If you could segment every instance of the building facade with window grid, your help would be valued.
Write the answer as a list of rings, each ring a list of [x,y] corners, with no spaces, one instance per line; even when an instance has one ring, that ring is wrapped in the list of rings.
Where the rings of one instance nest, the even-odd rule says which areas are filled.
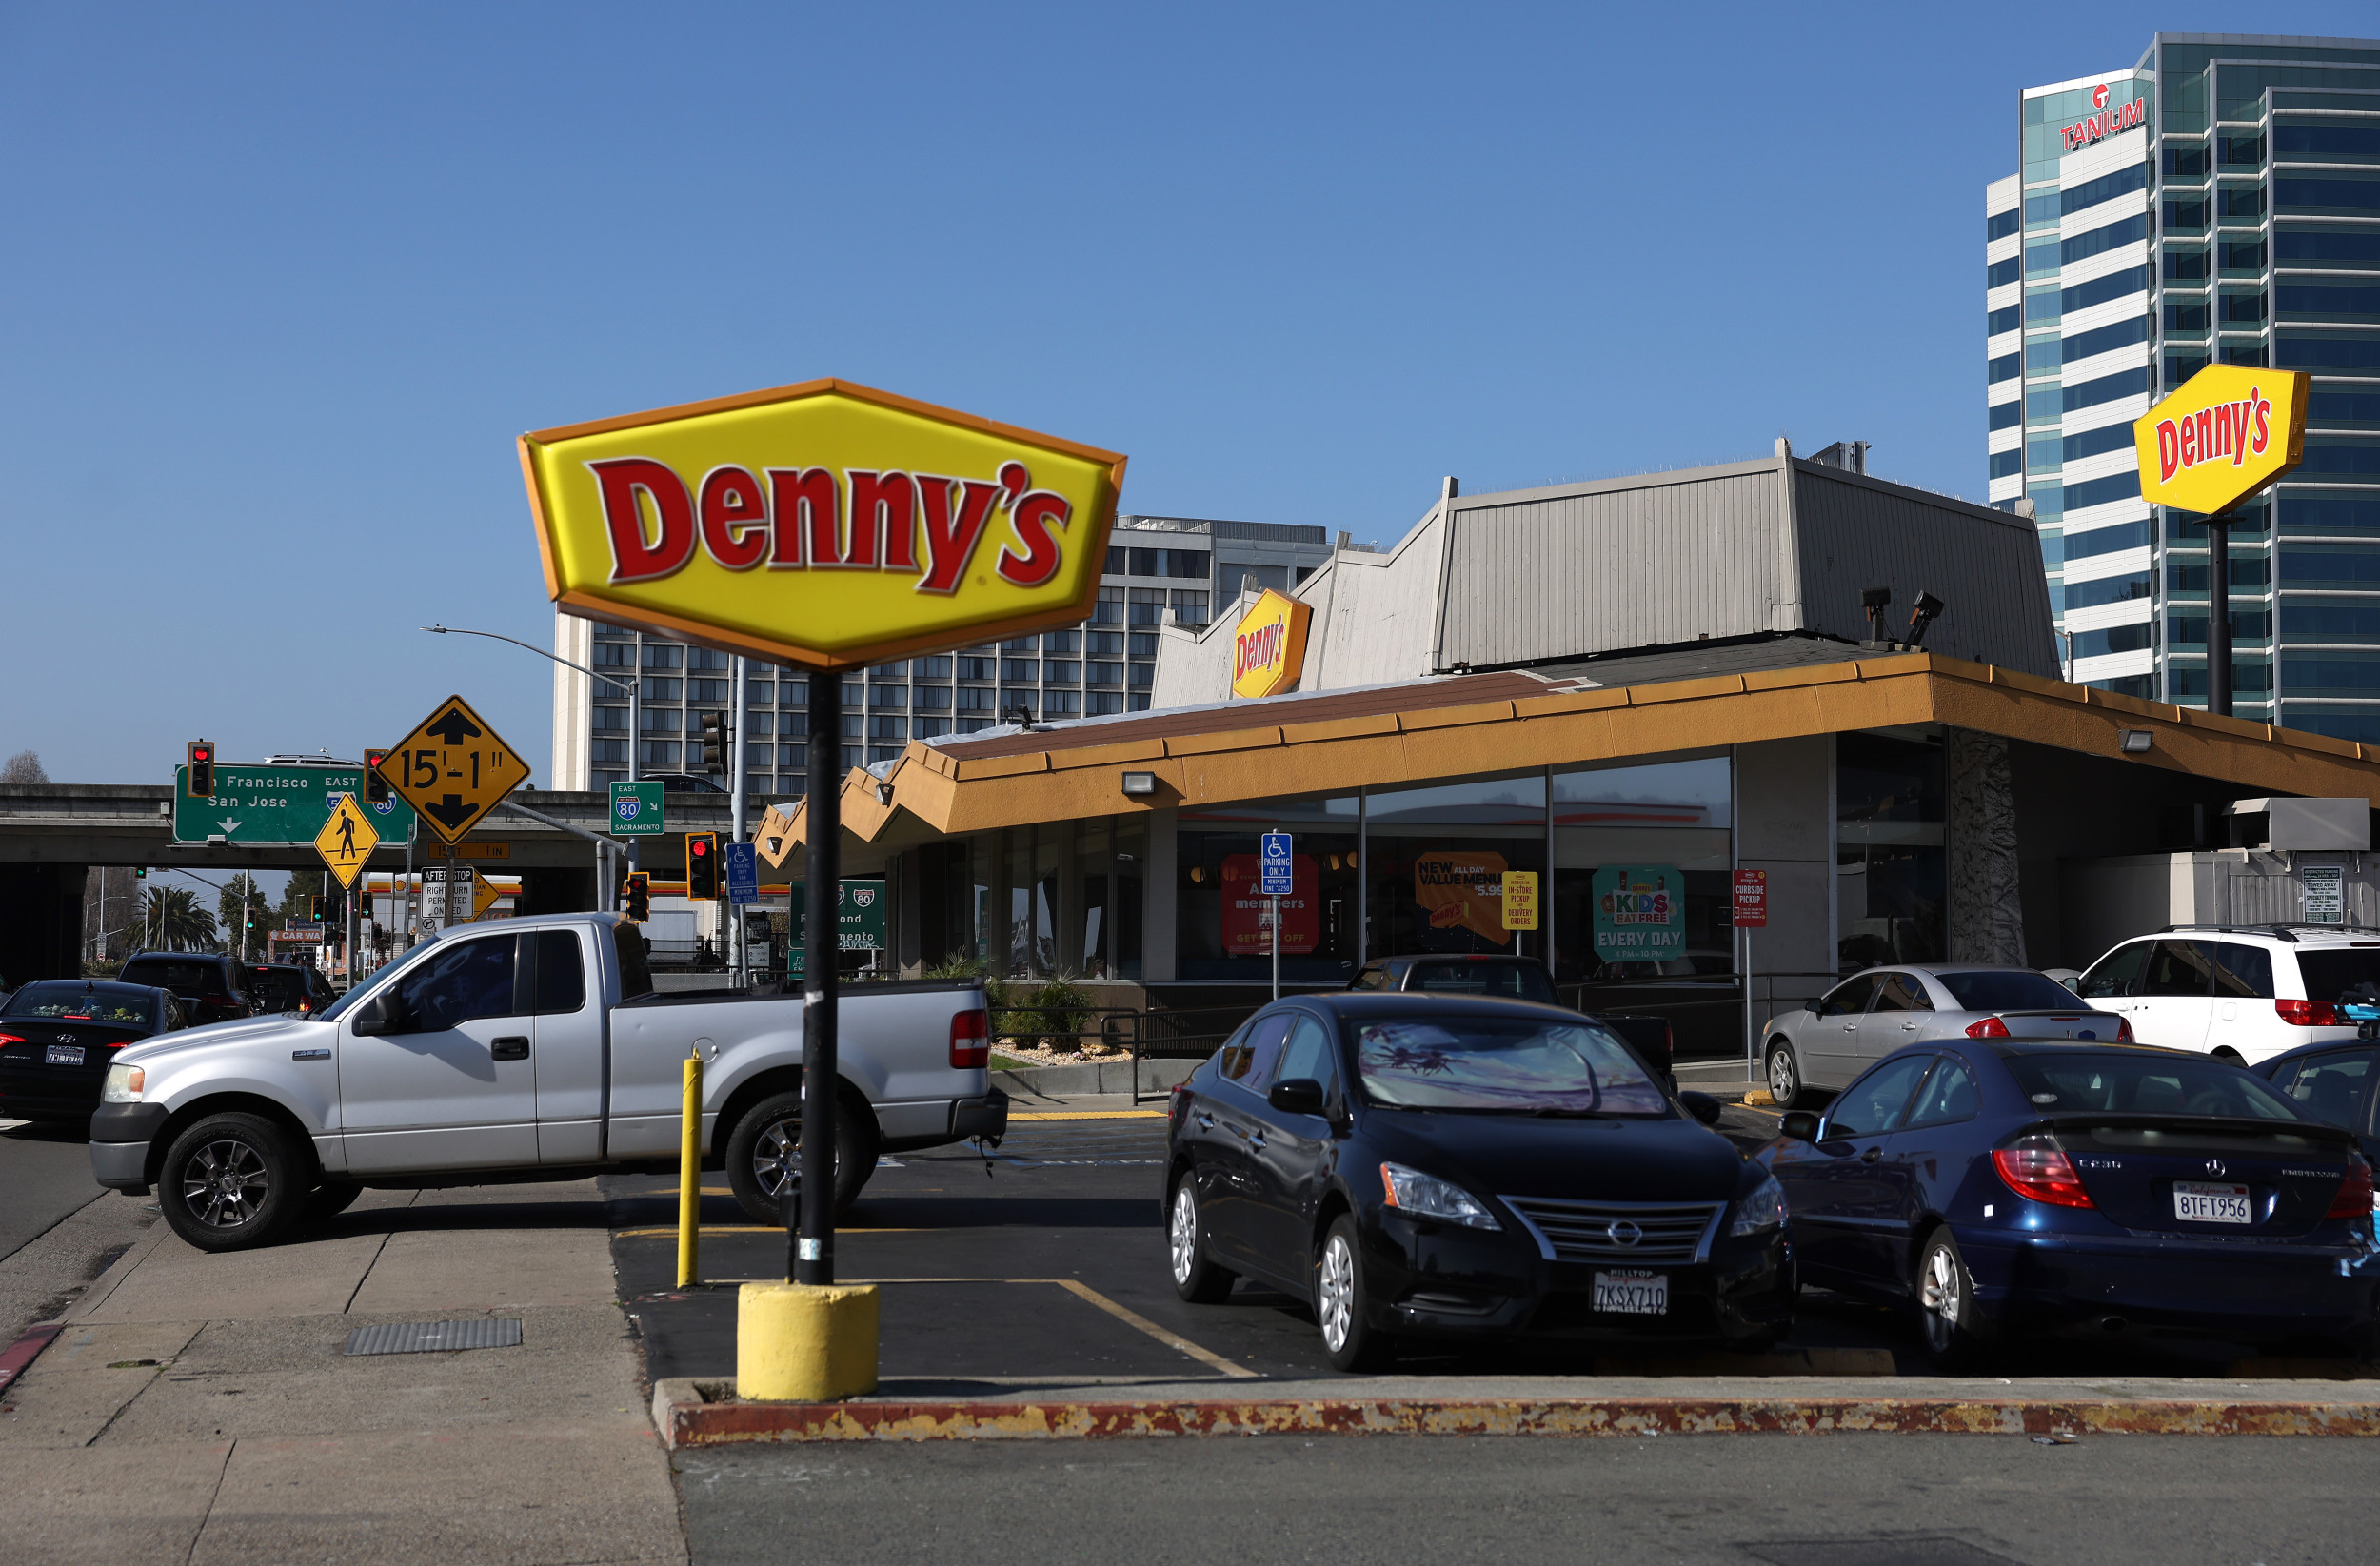
[[[2062,644],[2078,682],[2183,705],[2206,705],[2209,586],[2204,519],[2148,505],[2139,493],[2131,424],[2211,361],[2305,370],[2312,376],[2305,464],[2236,517],[2230,558],[2236,713],[2336,737],[2380,742],[2380,41],[2158,33],[2133,69],[2024,89],[2019,98],[2020,171],[1987,188],[1988,458],[1992,504],[2035,515]]]
[[[1286,591],[1331,557],[1331,536],[1320,526],[1125,515],[1114,528],[1094,616],[1074,628],[900,661],[843,676],[840,769],[894,759],[909,740],[982,730],[1021,708],[1038,722],[1144,710],[1151,704],[1160,628],[1167,623],[1203,627],[1216,603],[1233,601],[1247,579]],[[732,708],[732,660],[726,655],[556,612],[556,655],[619,680],[642,673],[640,733],[632,736],[626,694],[558,665],[554,707],[555,788],[595,788],[628,778],[632,743],[639,774],[703,771],[701,715]],[[736,738],[752,797],[800,797],[807,784],[807,672],[755,662],[746,668],[747,706]]]

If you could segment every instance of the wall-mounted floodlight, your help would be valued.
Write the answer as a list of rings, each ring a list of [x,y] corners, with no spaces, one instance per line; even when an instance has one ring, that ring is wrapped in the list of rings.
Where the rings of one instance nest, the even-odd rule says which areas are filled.
[[[2149,752],[2152,748],[2154,737],[2153,731],[2139,729],[2125,729],[2120,731],[2120,747],[2123,753],[2137,754]]]
[[[1157,778],[1153,772],[1141,771],[1126,771],[1121,774],[1121,783],[1122,793],[1128,796],[1154,796],[1157,791]]]
[[[880,782],[874,786],[880,804],[888,807],[892,803],[895,787],[888,782]]]
[[[1861,594],[1861,604],[1870,627],[1870,641],[1883,642],[1882,615],[1893,600],[1890,586],[1876,586],[1864,589]]]
[[[1933,621],[1941,615],[1945,607],[1944,602],[1929,592],[1921,590],[1915,599],[1907,640],[1912,646],[1921,645],[1925,635]]]

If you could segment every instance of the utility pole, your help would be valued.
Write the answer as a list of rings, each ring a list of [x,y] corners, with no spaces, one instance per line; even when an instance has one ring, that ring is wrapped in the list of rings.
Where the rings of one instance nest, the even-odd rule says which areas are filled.
[[[725,736],[726,763],[730,770],[730,843],[744,843],[746,808],[746,778],[742,754],[742,731],[745,723],[747,659],[742,655],[735,656],[732,682],[732,709]],[[746,987],[745,959],[744,906],[735,902],[731,883],[722,885],[726,892],[727,934],[732,944],[729,964],[730,984],[740,990]]]

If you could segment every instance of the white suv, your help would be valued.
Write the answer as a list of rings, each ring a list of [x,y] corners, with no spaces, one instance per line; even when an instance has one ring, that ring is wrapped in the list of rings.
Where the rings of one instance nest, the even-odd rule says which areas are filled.
[[[2079,995],[2093,1007],[2126,1016],[2137,1043],[2204,1052],[2253,1064],[2301,1044],[2357,1037],[2357,1026],[2337,1012],[2343,997],[2380,997],[2380,931],[2324,925],[2182,926],[2122,943],[2101,958],[2075,983]]]

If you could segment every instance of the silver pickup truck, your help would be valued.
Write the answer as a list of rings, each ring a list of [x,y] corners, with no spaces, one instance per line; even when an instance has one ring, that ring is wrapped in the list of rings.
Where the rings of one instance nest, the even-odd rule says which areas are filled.
[[[155,1188],[165,1219],[192,1245],[220,1252],[267,1243],[297,1220],[336,1215],[367,1187],[427,1187],[582,1178],[604,1171],[674,1170],[681,1142],[684,1060],[703,1057],[704,1168],[724,1168],[739,1201],[757,1222],[778,1222],[777,1192],[798,1163],[804,1001],[797,995],[655,994],[637,930],[612,914],[567,914],[454,928],[373,975],[316,1019],[273,1016],[184,1030],[123,1049],[110,1067],[91,1129],[90,1158],[100,1184],[139,1195]],[[1008,1100],[987,1082],[987,1013],[979,981],[855,985],[839,1001],[837,1207],[848,1208],[881,1154],[1002,1135]]]

